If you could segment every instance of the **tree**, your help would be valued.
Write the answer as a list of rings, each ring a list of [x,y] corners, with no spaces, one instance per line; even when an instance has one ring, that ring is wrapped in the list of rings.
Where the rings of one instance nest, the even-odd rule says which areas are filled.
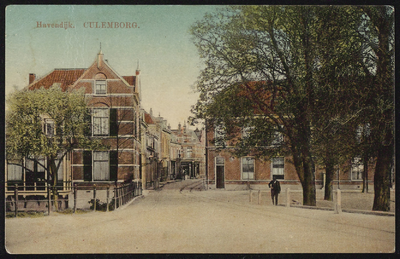
[[[303,189],[303,204],[315,206],[316,202],[314,163],[311,149],[312,115],[315,95],[313,83],[315,60],[314,43],[316,23],[315,16],[315,7],[269,6],[245,6],[231,8],[214,16],[209,15],[202,21],[193,26],[192,33],[201,56],[206,60],[206,67],[202,72],[197,85],[201,95],[195,110],[198,117],[203,117],[212,122],[216,120],[206,107],[212,105],[214,98],[225,90],[238,83],[244,87],[247,93],[246,98],[260,112],[257,117],[247,114],[245,123],[254,128],[252,136],[253,142],[257,142],[261,145],[240,145],[246,149],[265,157],[271,156],[271,150],[282,150],[289,151],[293,158],[293,162]],[[281,132],[285,137],[285,143],[278,149],[262,148],[270,145],[273,138],[266,136],[273,136],[275,131]],[[234,125],[234,120],[229,120],[227,116],[219,116],[225,120],[225,125]],[[220,104],[229,106],[230,100]],[[260,82],[257,84],[251,86],[251,82]]]
[[[226,139],[234,137],[238,127],[250,127],[250,137],[236,142],[235,153],[239,155],[251,152],[261,157],[268,157],[280,153],[290,153],[303,189],[303,204],[315,206],[315,177],[313,168],[316,163],[325,166],[328,186],[325,190],[325,199],[330,199],[335,165],[340,164],[357,154],[360,147],[355,140],[357,125],[371,125],[370,141],[364,142],[372,152],[363,152],[369,156],[376,154],[375,193],[376,202],[388,201],[388,186],[393,153],[393,45],[393,10],[387,7],[370,7],[268,6],[237,6],[226,8],[215,14],[209,14],[193,26],[191,31],[201,56],[206,62],[196,85],[201,97],[193,110],[197,118],[202,118],[212,125],[225,124]],[[270,148],[276,130],[286,136],[281,146]]]
[[[325,168],[326,178],[324,199],[332,201],[332,185],[337,165],[347,163],[354,155],[354,150],[359,150],[354,142],[355,134],[355,125],[364,107],[357,105],[361,85],[365,85],[366,80],[363,74],[363,62],[361,54],[363,48],[358,30],[362,20],[361,14],[349,6],[333,6],[331,7],[317,7],[316,12],[316,20],[315,55],[317,60],[314,79],[315,93],[313,116],[313,125],[312,152],[316,158],[316,163]]]
[[[376,162],[374,176],[374,197],[373,210],[390,211],[390,176],[393,164],[394,150],[394,43],[394,11],[392,7],[388,6],[361,6],[357,8],[363,13],[365,19],[360,30],[360,34],[364,36],[366,48],[364,56],[364,63],[366,76],[371,79],[372,89],[363,99],[365,105],[368,109],[368,117],[370,118],[371,132],[371,145],[376,153]]]
[[[48,89],[28,90],[17,91],[11,94],[7,101],[6,126],[6,158],[9,160],[20,160],[25,159],[36,162],[46,170],[49,176],[48,183],[52,183],[54,200],[57,201],[57,172],[61,164],[62,159],[75,148],[87,148],[91,149],[100,146],[99,142],[87,138],[90,131],[90,116],[87,109],[85,97],[82,91],[63,92],[59,86],[54,86]],[[41,162],[40,158],[46,158],[47,162],[47,167]]]

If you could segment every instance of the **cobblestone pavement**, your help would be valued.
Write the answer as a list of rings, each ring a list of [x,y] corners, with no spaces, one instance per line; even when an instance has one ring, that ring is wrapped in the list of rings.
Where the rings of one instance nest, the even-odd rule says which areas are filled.
[[[122,209],[112,212],[93,212],[84,214],[66,215],[54,213],[50,216],[37,218],[15,218],[5,219],[5,239],[6,249],[11,253],[23,254],[62,253],[364,253],[393,252],[395,245],[395,217],[369,215],[349,213],[335,214],[331,211],[288,208],[281,206],[250,204],[247,191],[222,191],[218,190],[198,191],[196,180],[188,180],[180,182],[167,184],[162,190],[152,191],[145,196],[137,199]]]

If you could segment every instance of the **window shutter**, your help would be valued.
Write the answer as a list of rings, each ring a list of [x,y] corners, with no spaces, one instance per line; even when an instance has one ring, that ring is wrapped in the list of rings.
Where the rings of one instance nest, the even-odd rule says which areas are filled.
[[[109,152],[110,156],[110,179],[111,181],[115,181],[117,180],[118,168],[118,152],[116,151],[111,151]]]
[[[110,109],[110,136],[117,136],[118,134],[118,122],[117,109]]]
[[[92,134],[92,127],[91,114],[91,110],[89,109],[88,108],[87,113],[84,114],[84,121],[87,125],[87,127],[85,127],[84,134],[86,136],[91,136]]]
[[[84,168],[83,166],[84,176],[84,181],[92,181],[92,152],[90,151],[84,151],[83,154],[83,160]]]

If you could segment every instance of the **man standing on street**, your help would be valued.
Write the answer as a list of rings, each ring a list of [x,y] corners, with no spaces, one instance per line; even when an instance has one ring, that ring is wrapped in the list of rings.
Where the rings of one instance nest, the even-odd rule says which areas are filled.
[[[279,181],[277,181],[275,176],[273,176],[273,180],[268,184],[269,188],[271,188],[271,196],[273,205],[278,205],[278,194],[279,194],[281,190]]]

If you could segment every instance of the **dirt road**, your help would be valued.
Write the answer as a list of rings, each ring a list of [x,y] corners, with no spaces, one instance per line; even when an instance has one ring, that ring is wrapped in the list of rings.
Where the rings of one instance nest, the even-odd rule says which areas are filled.
[[[249,204],[247,192],[241,191],[230,192],[224,191],[196,191],[196,188],[182,188],[186,185],[196,186],[194,179],[167,185],[160,191],[154,191],[142,198],[137,199],[123,209],[113,212],[93,212],[84,214],[64,215],[54,213],[50,216],[37,218],[14,218],[6,219],[6,249],[11,253],[23,254],[30,253],[40,254],[55,253],[343,253],[393,252],[395,243],[395,217],[368,215],[348,213],[335,214],[331,211],[311,210],[278,206]]]

